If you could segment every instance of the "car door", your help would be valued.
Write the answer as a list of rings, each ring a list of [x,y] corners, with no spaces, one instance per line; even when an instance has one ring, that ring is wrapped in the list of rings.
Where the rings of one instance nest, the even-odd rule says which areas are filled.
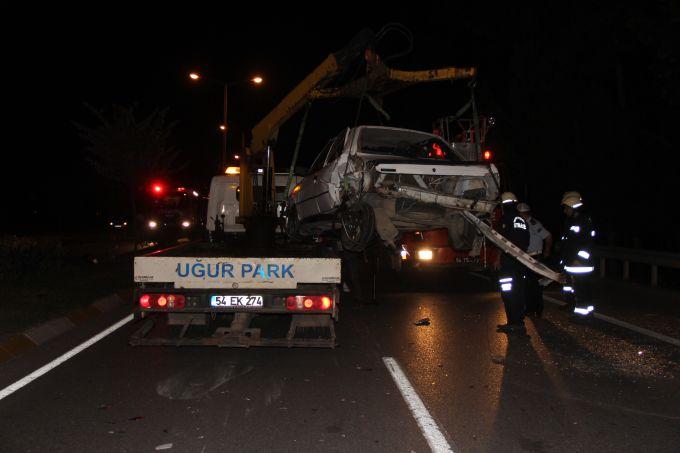
[[[348,129],[346,129],[328,142],[311,167],[310,172],[301,183],[300,189],[296,195],[295,201],[298,212],[299,218],[302,219],[329,212],[336,207],[334,202],[330,195],[329,190],[330,177],[336,160],[341,154],[344,147]]]

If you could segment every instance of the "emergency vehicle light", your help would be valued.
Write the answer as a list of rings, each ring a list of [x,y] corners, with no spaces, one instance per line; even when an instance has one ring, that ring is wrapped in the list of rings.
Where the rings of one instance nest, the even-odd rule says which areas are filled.
[[[160,196],[164,194],[165,190],[165,186],[160,182],[155,182],[151,184],[150,189],[151,193],[155,196]]]
[[[225,173],[225,174],[230,175],[239,175],[240,173],[240,167],[230,166],[226,168]]]

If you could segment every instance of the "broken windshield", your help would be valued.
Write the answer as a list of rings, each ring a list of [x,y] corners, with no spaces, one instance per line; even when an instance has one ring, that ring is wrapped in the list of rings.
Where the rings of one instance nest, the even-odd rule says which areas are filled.
[[[460,162],[459,158],[445,141],[435,136],[429,134],[412,131],[376,128],[367,128],[362,130],[359,139],[359,145],[361,152],[376,154],[386,154],[414,158],[425,158],[445,160],[455,162]]]

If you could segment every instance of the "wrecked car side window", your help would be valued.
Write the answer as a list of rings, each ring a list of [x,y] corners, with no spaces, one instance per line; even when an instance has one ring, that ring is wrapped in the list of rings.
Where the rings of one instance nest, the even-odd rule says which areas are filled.
[[[347,129],[345,129],[335,137],[329,151],[328,156],[326,160],[326,165],[334,161],[339,158],[343,151],[345,146],[345,139],[347,135]]]
[[[326,157],[333,144],[335,139],[331,139],[327,143],[322,150],[318,155],[310,168],[310,173],[315,173],[321,169],[325,165]]]

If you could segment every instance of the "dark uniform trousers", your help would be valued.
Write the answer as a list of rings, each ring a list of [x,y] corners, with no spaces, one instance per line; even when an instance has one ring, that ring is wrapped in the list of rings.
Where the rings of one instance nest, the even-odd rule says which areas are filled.
[[[501,297],[503,302],[508,324],[523,324],[525,311],[526,277],[526,268],[520,263],[508,255],[504,254],[501,257],[501,267],[499,275],[499,282],[501,290]]]

